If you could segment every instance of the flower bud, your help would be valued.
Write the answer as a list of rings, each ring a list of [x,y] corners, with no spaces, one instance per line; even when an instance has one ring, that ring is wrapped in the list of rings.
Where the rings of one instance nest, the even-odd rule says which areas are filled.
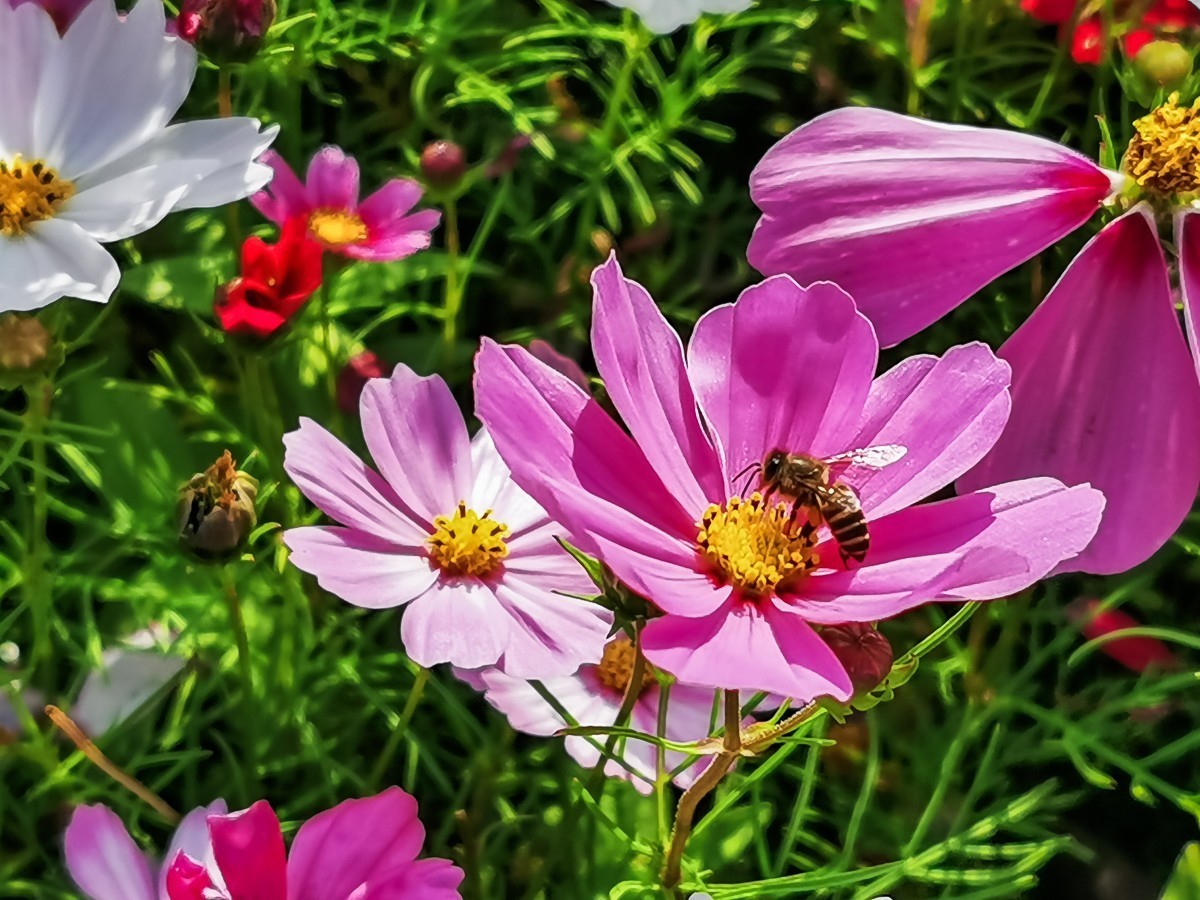
[[[180,38],[196,46],[199,51],[218,63],[244,62],[256,55],[275,17],[277,9],[275,0],[183,0],[176,23],[176,32]]]
[[[840,625],[823,627],[820,632],[821,637],[830,647],[849,675],[856,695],[865,693],[877,687],[887,676],[891,669],[893,661],[893,651],[889,642],[874,626],[864,623],[848,623]]]
[[[445,140],[429,142],[424,148],[420,158],[420,167],[425,180],[432,186],[444,189],[456,186],[466,173],[467,165],[464,152],[460,146],[453,142]]]
[[[0,316],[0,388],[10,388],[29,383],[34,377],[57,368],[62,360],[62,348],[56,345],[49,331],[34,317],[9,313]]]
[[[337,404],[343,413],[350,415],[357,413],[361,394],[368,381],[373,378],[387,377],[388,372],[385,365],[378,355],[370,351],[364,351],[351,358],[337,375],[336,394]]]
[[[1179,43],[1169,40],[1155,40],[1148,43],[1137,52],[1134,58],[1134,64],[1140,74],[1156,85],[1166,88],[1179,86],[1192,72],[1192,57],[1190,52]]]
[[[230,452],[226,450],[220,458],[206,470],[194,476],[179,490],[178,511],[181,544],[203,559],[220,559],[232,555],[244,542],[256,524],[255,502],[259,483],[251,476],[238,470]]]
[[[1171,671],[1179,669],[1179,662],[1171,648],[1161,640],[1148,636],[1138,635],[1107,640],[1098,646],[1100,651],[1127,668],[1139,674],[1151,669],[1162,671]],[[1142,623],[1122,610],[1110,607],[1106,608],[1096,598],[1084,598],[1073,602],[1066,608],[1067,619],[1078,628],[1088,640],[1102,639],[1117,632],[1142,627]]]

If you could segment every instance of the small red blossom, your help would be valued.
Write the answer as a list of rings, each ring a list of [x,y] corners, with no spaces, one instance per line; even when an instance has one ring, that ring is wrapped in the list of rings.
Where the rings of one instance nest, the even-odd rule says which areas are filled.
[[[351,358],[338,374],[336,388],[337,403],[343,414],[352,415],[358,411],[360,396],[369,379],[385,377],[389,374],[386,365],[378,355],[371,351],[364,351]]]
[[[1200,10],[1189,0],[1154,0],[1153,4],[1138,19],[1139,3],[1117,2],[1115,10],[1114,33],[1121,35],[1121,44],[1127,56],[1133,57],[1147,44],[1165,35],[1170,35],[1185,29],[1200,27]],[[1101,61],[1107,39],[1104,21],[1083,0],[1028,0],[1022,0],[1022,9],[1036,20],[1062,26],[1061,36],[1064,41],[1070,40],[1072,59],[1081,64],[1097,64]],[[1085,5],[1084,14],[1072,31],[1070,25],[1077,6]]]
[[[230,333],[266,339],[286,325],[322,283],[322,248],[308,237],[304,221],[286,224],[277,244],[271,245],[256,237],[248,238],[242,246],[242,275],[218,289],[214,304],[214,313],[223,329]]]
[[[1178,668],[1178,660],[1170,648],[1162,640],[1144,635],[1109,640],[1099,645],[1098,649],[1127,668],[1140,674],[1150,668],[1168,671]],[[1120,631],[1141,627],[1142,623],[1120,609],[1102,607],[1098,599],[1082,599],[1072,604],[1068,609],[1068,617],[1081,631],[1089,641]]]

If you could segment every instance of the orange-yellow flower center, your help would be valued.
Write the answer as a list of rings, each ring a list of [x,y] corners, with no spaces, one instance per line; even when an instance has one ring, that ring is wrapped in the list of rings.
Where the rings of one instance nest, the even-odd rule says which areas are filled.
[[[367,227],[362,219],[356,214],[343,209],[317,209],[310,214],[308,220],[309,230],[316,239],[331,247],[340,247],[365,241],[368,235]]]
[[[54,217],[62,203],[74,194],[75,188],[71,182],[59,177],[56,171],[41,161],[26,162],[18,155],[11,162],[0,158],[0,235],[11,237],[23,235],[30,225]]]
[[[1200,100],[1190,106],[1180,107],[1178,93],[1173,93],[1166,103],[1134,122],[1135,134],[1124,157],[1123,165],[1126,172],[1145,192],[1156,198],[1189,201],[1200,191]]]
[[[430,558],[446,575],[484,577],[493,574],[510,552],[504,540],[510,532],[509,526],[490,518],[491,509],[480,515],[461,502],[451,516],[438,516],[434,521],[434,531],[427,541]]]
[[[814,550],[817,542],[816,529],[819,520],[801,513],[798,521],[793,521],[790,503],[770,504],[757,491],[747,499],[733,497],[722,506],[710,505],[698,526],[697,544],[702,555],[720,579],[753,594],[766,594],[773,591],[785,580],[804,573],[818,565],[820,560]]]
[[[626,691],[632,679],[636,656],[636,650],[630,638],[623,634],[619,634],[605,646],[602,657],[596,672],[598,680],[605,686],[623,695]],[[644,662],[639,694],[647,688],[653,679],[653,668],[648,662]]]

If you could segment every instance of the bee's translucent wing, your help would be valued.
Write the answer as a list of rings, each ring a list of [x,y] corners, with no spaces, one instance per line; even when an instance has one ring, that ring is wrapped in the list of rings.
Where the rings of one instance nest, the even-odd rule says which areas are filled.
[[[874,446],[850,451],[825,459],[829,465],[841,468],[852,466],[869,469],[881,469],[896,462],[905,456],[908,450],[904,445],[888,444]]]

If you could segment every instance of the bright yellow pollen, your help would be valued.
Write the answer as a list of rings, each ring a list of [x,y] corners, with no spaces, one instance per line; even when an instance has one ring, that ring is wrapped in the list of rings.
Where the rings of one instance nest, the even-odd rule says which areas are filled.
[[[493,573],[507,556],[509,551],[504,539],[511,532],[507,525],[490,519],[491,509],[480,515],[461,502],[452,516],[438,516],[434,521],[435,531],[427,540],[430,558],[446,575],[484,577]]]
[[[368,235],[367,227],[362,219],[356,214],[340,209],[319,209],[309,215],[308,224],[310,232],[320,241],[331,247],[340,247],[365,241]]]
[[[799,522],[792,522],[791,504],[768,504],[759,492],[745,500],[734,496],[723,506],[712,505],[706,510],[700,523],[697,541],[700,551],[719,577],[753,594],[769,594],[784,580],[805,572],[819,565],[819,557],[815,554],[817,521],[802,515]]]
[[[620,634],[605,646],[601,660],[597,668],[596,675],[601,684],[623,695],[626,691],[632,678],[636,654],[632,641],[625,634]],[[648,663],[644,663],[639,693],[649,686],[653,678],[653,667]]]
[[[1200,99],[1190,107],[1179,107],[1179,93],[1173,93],[1166,103],[1134,122],[1135,134],[1130,143],[1123,162],[1125,171],[1149,194],[1160,199],[1191,200],[1200,190]]]
[[[0,159],[0,236],[14,237],[23,235],[30,225],[53,217],[62,203],[75,193],[74,185],[58,176],[57,172],[40,161],[26,162],[18,155],[10,162]]]

